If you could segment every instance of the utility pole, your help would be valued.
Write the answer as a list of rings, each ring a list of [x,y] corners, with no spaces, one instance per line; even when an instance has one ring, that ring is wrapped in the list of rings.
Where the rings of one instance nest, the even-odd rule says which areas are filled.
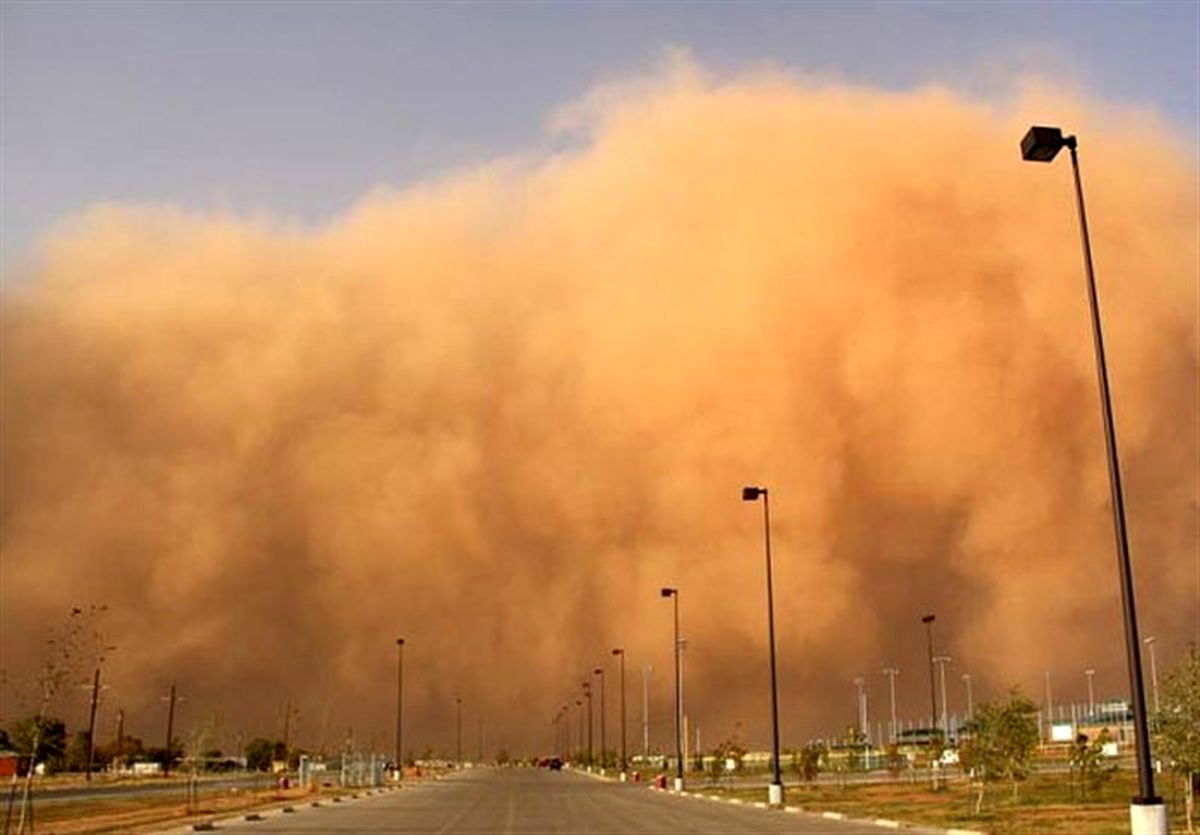
[[[124,725],[125,713],[123,709],[119,709],[117,713],[117,729],[116,752],[116,760],[123,765],[123,755],[124,735],[123,731]]]
[[[88,745],[86,771],[85,779],[90,782],[92,777],[92,770],[94,751],[95,722],[100,684],[100,669],[98,665],[95,670],[92,686],[88,735]]]
[[[173,726],[175,708],[177,697],[176,690],[176,686],[173,682],[170,687],[168,717],[166,735],[164,770],[164,778],[169,776],[170,767],[172,759],[172,748]]]

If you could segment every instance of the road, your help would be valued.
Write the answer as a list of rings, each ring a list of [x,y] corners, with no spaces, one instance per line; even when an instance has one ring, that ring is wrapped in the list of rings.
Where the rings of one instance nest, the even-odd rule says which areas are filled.
[[[291,814],[273,812],[262,821],[217,820],[218,830],[251,833],[427,833],[441,835],[516,835],[658,833],[665,835],[751,835],[755,833],[827,833],[831,835],[878,835],[886,830],[871,823],[830,820],[817,815],[768,810],[747,804],[737,805],[648,789],[644,784],[622,784],[575,773],[522,768],[468,770],[440,780],[411,784],[397,791],[336,803],[324,801],[320,807],[299,804]],[[906,829],[908,833],[934,832],[938,830]]]

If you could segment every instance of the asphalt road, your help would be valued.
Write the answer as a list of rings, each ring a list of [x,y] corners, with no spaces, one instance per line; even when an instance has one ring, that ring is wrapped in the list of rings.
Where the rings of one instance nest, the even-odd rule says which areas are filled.
[[[750,835],[758,833],[828,833],[832,835],[879,835],[887,830],[871,823],[830,820],[818,815],[768,810],[748,804],[739,805],[651,790],[643,784],[622,784],[573,773],[524,768],[468,770],[440,780],[411,784],[397,791],[336,803],[324,801],[321,806],[297,805],[293,814],[274,812],[260,821],[217,821],[218,831],[269,833],[428,833],[432,835],[517,835],[655,833],[666,835]],[[906,829],[906,833],[937,832],[933,830]]]

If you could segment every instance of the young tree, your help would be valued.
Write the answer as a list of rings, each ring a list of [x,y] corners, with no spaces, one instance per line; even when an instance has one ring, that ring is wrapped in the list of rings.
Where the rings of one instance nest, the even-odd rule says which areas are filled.
[[[1176,773],[1185,777],[1185,804],[1188,832],[1194,832],[1195,795],[1200,777],[1200,650],[1192,644],[1186,657],[1166,676],[1161,689],[1161,704],[1157,719],[1157,746],[1159,754],[1169,761]]]
[[[974,719],[966,725],[968,737],[960,748],[960,763],[973,773],[977,781],[978,791],[975,809],[977,815],[981,809],[986,783],[1007,779],[1011,782],[1014,800],[1017,796],[1019,783],[1026,778],[1031,769],[1039,738],[1036,716],[1038,708],[1014,689],[1006,702],[981,704],[976,709]]]
[[[256,771],[268,771],[271,767],[277,745],[282,744],[263,738],[256,738],[249,741],[246,745],[244,751],[247,762],[247,768]]]
[[[811,742],[798,752],[794,761],[794,769],[804,781],[809,782],[815,781],[821,769],[821,761],[825,751],[825,746],[819,742]]]
[[[67,747],[67,736],[65,724],[61,719],[39,715],[33,715],[25,718],[13,726],[11,735],[13,744],[17,753],[30,758],[31,766],[44,762],[48,771],[60,770],[64,764]]]
[[[1085,799],[1111,778],[1116,769],[1116,763],[1106,763],[1103,754],[1104,745],[1109,741],[1108,731],[1104,728],[1094,741],[1090,741],[1087,735],[1079,734],[1071,747],[1069,755],[1069,764],[1072,774],[1079,786],[1081,799]]]

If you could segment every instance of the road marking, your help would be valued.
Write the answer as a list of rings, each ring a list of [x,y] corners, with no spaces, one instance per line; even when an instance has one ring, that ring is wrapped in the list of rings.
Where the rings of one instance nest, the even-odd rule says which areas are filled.
[[[843,813],[827,811],[822,813],[822,816],[829,819],[837,820],[841,820],[845,818],[845,816]]]
[[[874,819],[874,825],[885,828],[899,829],[901,824],[897,821],[886,819]]]

